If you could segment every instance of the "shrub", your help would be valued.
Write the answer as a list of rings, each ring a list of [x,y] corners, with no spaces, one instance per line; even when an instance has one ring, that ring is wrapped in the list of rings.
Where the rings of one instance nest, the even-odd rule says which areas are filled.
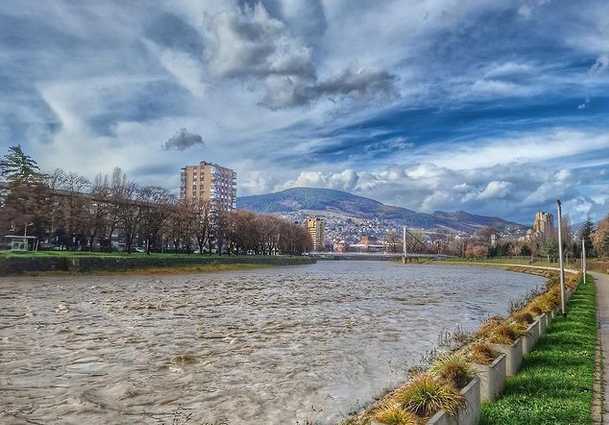
[[[470,346],[468,355],[472,362],[484,365],[489,365],[497,358],[497,354],[484,342],[476,342]]]
[[[438,358],[429,371],[439,379],[444,382],[449,384],[458,389],[464,388],[470,381],[474,374],[470,363],[466,357],[460,354],[447,354]]]
[[[388,425],[416,425],[417,423],[416,416],[410,412],[403,409],[400,404],[394,401],[387,401],[375,412],[374,417],[380,423]]]
[[[465,399],[455,388],[438,381],[431,374],[425,373],[417,376],[405,387],[396,393],[396,398],[405,409],[421,417],[430,417],[443,408],[449,415],[455,415],[459,410],[465,406]]]

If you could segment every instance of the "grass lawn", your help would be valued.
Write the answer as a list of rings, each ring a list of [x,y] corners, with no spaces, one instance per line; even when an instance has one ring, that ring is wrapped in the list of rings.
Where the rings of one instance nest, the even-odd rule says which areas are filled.
[[[208,258],[226,258],[226,255],[222,256],[204,254],[202,255],[198,254],[154,253],[149,254],[133,252],[129,254],[125,252],[120,252],[116,251],[112,252],[100,252],[78,251],[39,251],[35,252],[31,251],[16,251],[2,250],[0,253],[0,258],[19,257],[37,258],[46,257],[123,257],[143,257],[166,258],[195,258],[199,257]],[[250,257],[257,257],[255,256],[247,256]]]
[[[592,424],[591,410],[593,381],[595,366],[595,351],[597,336],[595,289],[593,284],[581,285],[570,300],[567,318],[556,318],[545,336],[540,339],[535,350],[526,357],[521,370],[515,377],[508,378],[505,391],[501,399],[483,405],[481,424],[486,425],[543,425],[552,424],[557,425]],[[588,275],[588,283],[592,280]]]
[[[492,265],[501,264],[515,264],[528,265],[552,267],[557,267],[559,266],[558,262],[554,263],[541,259],[537,259],[531,263],[530,257],[492,257],[490,258],[453,258],[434,260],[435,261],[450,263],[466,264],[471,263],[487,263]],[[565,268],[573,263],[570,262],[569,264],[565,264]]]

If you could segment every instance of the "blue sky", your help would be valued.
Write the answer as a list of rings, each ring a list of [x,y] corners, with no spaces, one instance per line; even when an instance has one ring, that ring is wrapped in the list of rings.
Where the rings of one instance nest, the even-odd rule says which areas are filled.
[[[142,184],[158,184],[176,190],[180,166],[206,159],[237,169],[240,194],[264,193],[296,186],[326,187],[344,190],[416,210],[464,210],[530,222],[536,209],[554,209],[554,200],[560,196],[573,221],[601,217],[609,213],[609,3],[605,0],[378,0],[247,0],[97,1],[93,2],[6,0],[0,3],[0,140],[3,148],[20,142],[47,171],[59,167],[90,177],[118,166]]]

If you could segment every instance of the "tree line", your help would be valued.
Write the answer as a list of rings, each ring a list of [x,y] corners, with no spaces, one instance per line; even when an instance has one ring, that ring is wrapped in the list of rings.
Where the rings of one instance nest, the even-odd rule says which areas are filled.
[[[500,233],[491,227],[487,227],[467,238],[451,239],[443,247],[442,252],[451,255],[467,257],[488,257],[521,256],[546,259],[552,262],[557,262],[559,258],[559,249],[557,229],[552,229],[543,234],[533,234],[523,240],[505,239],[497,239],[491,244],[491,235]],[[567,260],[581,258],[582,240],[586,247],[587,257],[609,257],[609,215],[596,225],[588,218],[578,229],[574,229],[568,216],[564,216],[562,222],[562,232],[563,254]]]
[[[166,252],[212,254],[252,254],[261,255],[284,254],[299,255],[311,249],[312,241],[306,229],[302,226],[274,216],[255,214],[247,211],[222,209],[212,201],[204,200],[196,202],[178,198],[160,186],[142,186],[129,179],[121,169],[116,168],[111,175],[98,175],[91,181],[79,175],[58,169],[48,174],[41,172],[37,163],[18,146],[11,146],[8,153],[0,160],[0,230],[5,234],[36,236],[39,247],[71,250],[106,251],[117,249],[129,252],[144,249],[148,252]]]

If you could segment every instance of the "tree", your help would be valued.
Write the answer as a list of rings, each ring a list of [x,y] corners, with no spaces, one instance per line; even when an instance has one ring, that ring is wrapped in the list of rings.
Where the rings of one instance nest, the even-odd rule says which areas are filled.
[[[549,262],[553,262],[557,260],[559,256],[559,247],[557,239],[552,238],[548,238],[543,242],[542,249],[542,255],[546,256]]]
[[[170,194],[166,189],[155,186],[147,186],[137,191],[137,200],[140,216],[140,229],[146,248],[146,253],[150,254],[152,248],[161,233],[163,227],[171,212],[171,204],[172,200]]]
[[[192,205],[193,213],[192,217],[194,221],[193,224],[194,234],[198,247],[198,251],[201,255],[205,252],[206,246],[211,254],[212,226],[212,205],[210,201],[201,199],[196,201]]]
[[[48,220],[50,201],[48,190],[44,176],[41,172],[35,160],[23,152],[22,147],[18,145],[9,147],[9,152],[0,159],[0,175],[5,182],[2,189],[0,204],[2,210],[0,214],[0,228],[20,234],[25,233],[26,229],[30,235],[36,235],[39,239],[46,236],[48,231]]]
[[[528,245],[525,244],[524,243],[520,249],[520,255],[523,256],[531,256],[532,253],[531,250]]]
[[[124,235],[125,247],[127,252],[131,254],[141,219],[141,210],[137,202],[137,196],[139,188],[135,183],[129,182],[126,185],[121,187],[120,192],[116,192],[117,198],[112,201],[116,203],[118,209],[117,212],[118,220]]]
[[[9,182],[26,182],[30,183],[34,181],[40,182],[43,177],[38,166],[37,162],[28,155],[24,153],[20,145],[18,145],[9,147],[9,153],[4,156],[0,161],[0,174]]]
[[[592,236],[595,230],[594,224],[589,216],[584,223],[580,231],[580,238],[579,236],[580,245],[581,247],[581,242],[584,241],[587,256],[594,256],[595,254],[593,249]]]
[[[608,240],[609,236],[609,216],[608,216],[600,222],[597,228],[591,237],[593,244],[594,249],[598,256],[609,256],[609,244]]]
[[[385,248],[388,252],[392,253],[396,253],[401,252],[403,248],[402,249],[403,242],[395,230],[391,230],[386,232],[385,239]]]

